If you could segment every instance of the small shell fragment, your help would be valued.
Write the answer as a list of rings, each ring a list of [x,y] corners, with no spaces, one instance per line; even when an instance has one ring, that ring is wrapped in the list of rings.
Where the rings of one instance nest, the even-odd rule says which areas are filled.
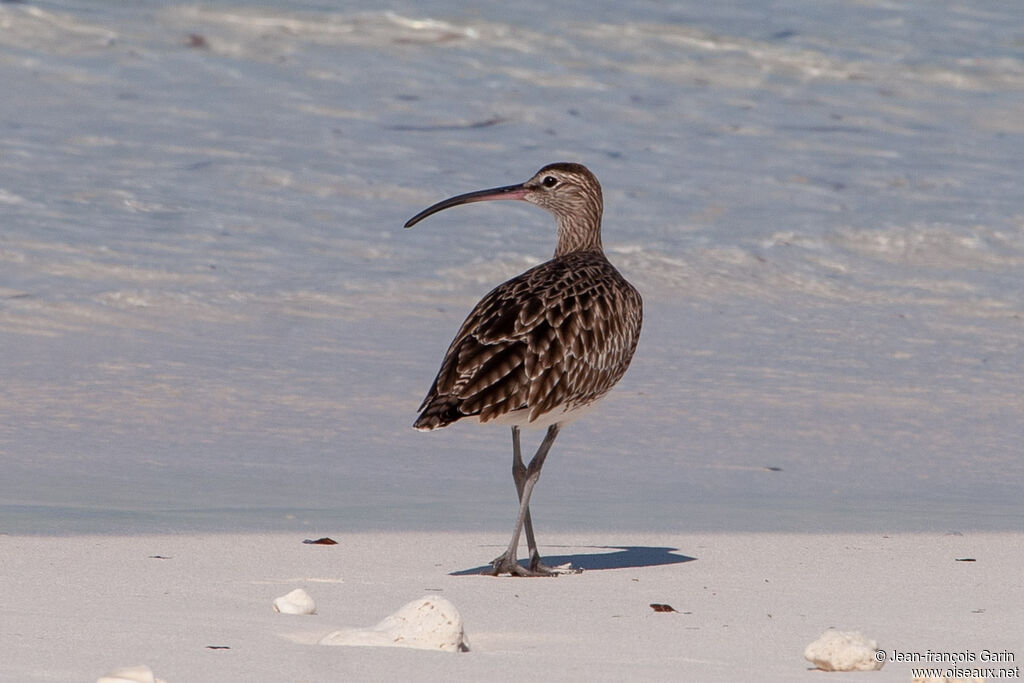
[[[361,629],[351,628],[333,632],[323,637],[319,642],[323,645],[379,646],[404,647],[452,652],[468,651],[469,647],[464,633],[461,615],[451,602],[440,596],[425,596],[405,605],[373,627]]]
[[[277,598],[273,602],[274,610],[282,614],[303,615],[311,615],[316,613],[316,605],[312,598],[302,588],[298,588],[285,595]]]
[[[124,667],[116,669],[97,679],[97,683],[166,683],[161,679],[155,678],[154,674],[150,667],[143,665]]]
[[[844,632],[828,628],[818,639],[807,646],[803,656],[818,668],[824,671],[865,671],[880,670],[885,663],[885,653],[879,650],[877,642],[866,638],[858,632]]]

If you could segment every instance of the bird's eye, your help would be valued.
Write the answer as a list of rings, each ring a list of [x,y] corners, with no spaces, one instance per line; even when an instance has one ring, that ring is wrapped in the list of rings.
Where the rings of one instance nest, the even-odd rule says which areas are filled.
[[[542,183],[544,187],[551,188],[558,184],[558,179],[553,176],[547,176],[543,178]]]

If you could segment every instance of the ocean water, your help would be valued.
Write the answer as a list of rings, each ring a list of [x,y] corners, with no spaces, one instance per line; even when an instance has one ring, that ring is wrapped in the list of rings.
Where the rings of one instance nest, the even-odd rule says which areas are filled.
[[[463,529],[511,527],[515,510],[507,429],[463,425],[423,435],[410,426],[451,337],[475,300],[501,281],[549,257],[555,243],[551,218],[533,207],[504,203],[460,207],[403,231],[406,218],[448,195],[523,180],[548,161],[580,161],[599,175],[605,191],[604,241],[610,258],[645,295],[645,329],[632,369],[606,403],[560,435],[532,501],[539,528],[629,530],[1022,530],[1024,524],[1024,6],[1015,0],[987,3],[808,0],[707,3],[520,1],[468,9],[458,2],[331,3],[26,1],[0,5],[0,532],[52,533],[275,529]]]

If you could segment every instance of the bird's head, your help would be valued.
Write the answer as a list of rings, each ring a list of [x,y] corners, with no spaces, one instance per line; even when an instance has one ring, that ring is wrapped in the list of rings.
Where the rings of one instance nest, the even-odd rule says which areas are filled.
[[[430,215],[451,207],[468,203],[497,200],[522,200],[536,205],[552,213],[560,223],[579,217],[587,216],[599,223],[602,207],[601,187],[595,176],[582,164],[561,162],[550,164],[542,168],[531,178],[523,183],[477,191],[455,196],[432,205],[409,220],[404,227],[409,228]]]

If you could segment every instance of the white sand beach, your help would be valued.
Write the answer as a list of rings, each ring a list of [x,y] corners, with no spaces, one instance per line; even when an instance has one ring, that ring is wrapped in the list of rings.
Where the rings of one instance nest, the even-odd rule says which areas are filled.
[[[500,552],[499,535],[468,533],[329,534],[337,546],[307,545],[299,534],[106,537],[0,537],[4,581],[0,585],[3,619],[0,629],[0,678],[5,681],[91,681],[118,667],[145,665],[167,683],[221,681],[567,680],[722,681],[911,681],[911,664],[890,661],[877,673],[823,673],[803,658],[804,648],[829,628],[861,632],[888,652],[1020,652],[1024,596],[1019,569],[1024,562],[1024,538],[1016,534],[660,534],[596,533],[555,535],[544,548],[550,561],[568,561],[585,569],[581,574],[529,579],[466,574]],[[371,626],[407,602],[426,595],[443,596],[461,612],[470,651],[456,654],[402,648],[321,646],[316,642],[338,628]],[[299,587],[316,599],[317,615],[297,616],[274,612],[272,600]],[[674,611],[656,612],[650,604],[668,604]]]

